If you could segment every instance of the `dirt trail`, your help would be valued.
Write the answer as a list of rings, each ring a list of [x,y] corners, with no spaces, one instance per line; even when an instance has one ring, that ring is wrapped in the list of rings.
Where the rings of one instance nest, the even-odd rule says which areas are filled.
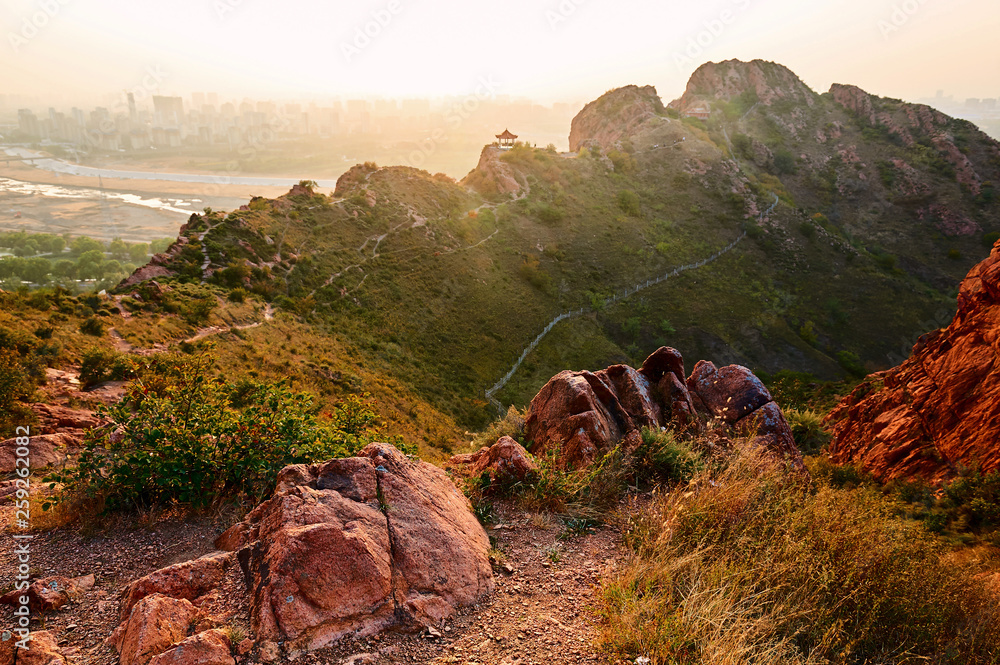
[[[263,314],[265,320],[234,325],[216,326],[210,326],[198,328],[193,335],[185,339],[168,343],[157,343],[151,348],[143,348],[134,346],[124,338],[118,330],[112,327],[107,331],[115,349],[121,353],[125,353],[146,356],[167,351],[170,346],[182,343],[192,343],[210,336],[228,332],[232,330],[244,330],[258,327],[274,318],[274,307],[269,303],[265,303]]]

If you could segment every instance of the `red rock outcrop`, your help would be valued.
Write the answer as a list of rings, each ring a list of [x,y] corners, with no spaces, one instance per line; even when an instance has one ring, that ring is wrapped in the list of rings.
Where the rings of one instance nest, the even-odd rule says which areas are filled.
[[[521,192],[522,187],[513,168],[500,157],[505,153],[493,145],[488,145],[483,148],[478,165],[462,180],[462,184],[473,188],[480,193],[487,196],[517,194]]]
[[[790,70],[779,64],[761,60],[746,62],[734,59],[717,63],[709,62],[702,65],[691,75],[684,93],[680,98],[670,103],[671,107],[683,112],[704,105],[706,99],[730,100],[748,91],[753,91],[761,104],[769,105],[779,100],[792,102],[811,107],[816,103],[816,94]]]
[[[367,636],[389,627],[416,629],[440,623],[458,608],[481,602],[493,592],[494,581],[488,555],[489,541],[466,501],[441,469],[423,462],[413,462],[389,444],[370,444],[357,457],[285,468],[279,478],[277,494],[247,515],[245,541],[250,543],[237,553],[252,595],[251,625],[257,640],[282,642],[286,651],[310,650],[325,646],[348,634]]]
[[[140,600],[132,609],[127,620],[109,637],[108,642],[114,646],[118,652],[120,665],[147,665],[151,660],[188,636],[189,630],[200,614],[199,610],[187,600],[171,598],[158,593],[154,593]]]
[[[29,406],[38,419],[39,425],[31,430],[40,434],[51,434],[69,431],[81,434],[88,429],[102,425],[105,421],[98,416],[92,411],[85,409],[75,409],[54,404],[34,403]]]
[[[0,641],[0,665],[53,665],[65,665],[71,662],[59,649],[56,638],[50,631],[42,630],[40,631],[32,631],[26,649],[16,647],[18,640],[16,633],[12,638]]]
[[[522,446],[509,436],[503,436],[493,446],[484,446],[474,453],[455,455],[449,460],[447,465],[468,475],[478,476],[485,472],[489,472],[492,478],[523,481],[533,471],[537,471],[537,466]]]
[[[232,655],[230,640],[222,630],[212,629],[191,636],[183,640],[171,648],[150,659],[150,665],[235,665],[235,660]]]
[[[229,567],[235,563],[235,555],[231,552],[213,552],[197,559],[183,562],[157,570],[129,584],[125,591],[121,607],[121,618],[127,619],[136,603],[155,592],[178,599],[194,600],[219,585]]]
[[[596,144],[607,150],[618,142],[633,135],[638,127],[663,111],[663,105],[653,86],[643,86],[630,85],[609,91],[596,100],[586,105],[572,120],[568,146],[573,153],[590,144]]]
[[[37,579],[31,583],[26,590],[12,590],[0,598],[0,603],[16,606],[20,605],[22,597],[26,597],[30,608],[37,612],[48,612],[60,609],[72,600],[76,600],[86,591],[93,588],[95,583],[94,574],[71,579],[58,576]]]
[[[654,428],[669,425],[683,429],[702,426],[699,414],[720,420],[742,436],[754,436],[756,442],[788,460],[799,470],[805,470],[787,422],[765,386],[746,367],[733,365],[717,369],[711,362],[700,361],[686,380],[682,355],[675,349],[663,347],[648,357],[638,371],[623,365],[616,365],[594,373],[565,371],[552,378],[532,400],[525,424],[525,437],[531,441],[529,449],[535,456],[558,450],[559,459],[566,467],[575,468],[594,462],[603,454],[644,427]]]
[[[68,454],[80,445],[81,437],[66,433],[46,434],[29,437],[30,464],[33,469],[39,469],[61,465],[66,459]],[[15,471],[17,458],[16,451],[20,446],[17,442],[17,438],[12,438],[0,442],[0,473],[9,473]]]
[[[837,463],[858,463],[880,480],[920,477],[932,482],[942,482],[954,476],[959,468],[978,465],[985,473],[1000,468],[1000,242],[996,243],[990,256],[972,269],[960,286],[957,315],[946,329],[926,333],[916,343],[909,358],[896,368],[871,375],[834,409],[827,419],[834,430],[829,455]]]

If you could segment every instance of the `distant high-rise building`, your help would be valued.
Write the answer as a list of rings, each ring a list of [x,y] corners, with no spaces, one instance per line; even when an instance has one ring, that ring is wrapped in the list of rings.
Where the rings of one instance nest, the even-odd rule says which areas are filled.
[[[972,109],[979,109],[981,100],[978,98],[968,98],[965,102],[965,107]]]
[[[192,101],[192,105],[194,109],[200,109],[205,103],[205,93],[199,92],[194,92],[191,96]]]
[[[130,91],[127,95],[127,100],[129,112],[130,121],[134,127],[138,124],[138,115],[135,100],[134,94]]]
[[[207,95],[207,103],[214,107],[218,105],[218,94],[215,92],[208,92]]]
[[[179,126],[183,120],[184,116],[183,105],[183,99],[178,97],[159,96],[155,95],[152,97],[154,108],[154,122],[162,126]]]
[[[18,126],[21,133],[32,137],[36,137],[40,135],[38,119],[30,109],[18,109]]]

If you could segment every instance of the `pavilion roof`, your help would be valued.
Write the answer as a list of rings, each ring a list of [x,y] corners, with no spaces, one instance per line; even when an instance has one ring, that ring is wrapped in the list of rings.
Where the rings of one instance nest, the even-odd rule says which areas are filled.
[[[519,137],[516,135],[511,133],[509,130],[505,129],[503,133],[495,136],[499,139],[516,139]]]

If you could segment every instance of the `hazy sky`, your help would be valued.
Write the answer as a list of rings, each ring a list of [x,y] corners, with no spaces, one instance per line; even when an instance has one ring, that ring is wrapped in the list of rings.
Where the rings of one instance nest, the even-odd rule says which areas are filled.
[[[612,88],[631,83],[655,85],[666,102],[680,94],[691,72],[702,62],[733,58],[774,60],[787,66],[820,93],[833,82],[854,83],[878,95],[914,99],[942,90],[957,97],[1000,97],[1000,2],[996,0],[840,0],[836,2],[792,0],[649,1],[589,0],[3,0],[0,17],[5,42],[0,47],[0,93],[95,95],[135,88],[164,95],[214,90],[229,96],[425,96],[474,94],[486,81],[497,93],[541,99],[587,101]]]

